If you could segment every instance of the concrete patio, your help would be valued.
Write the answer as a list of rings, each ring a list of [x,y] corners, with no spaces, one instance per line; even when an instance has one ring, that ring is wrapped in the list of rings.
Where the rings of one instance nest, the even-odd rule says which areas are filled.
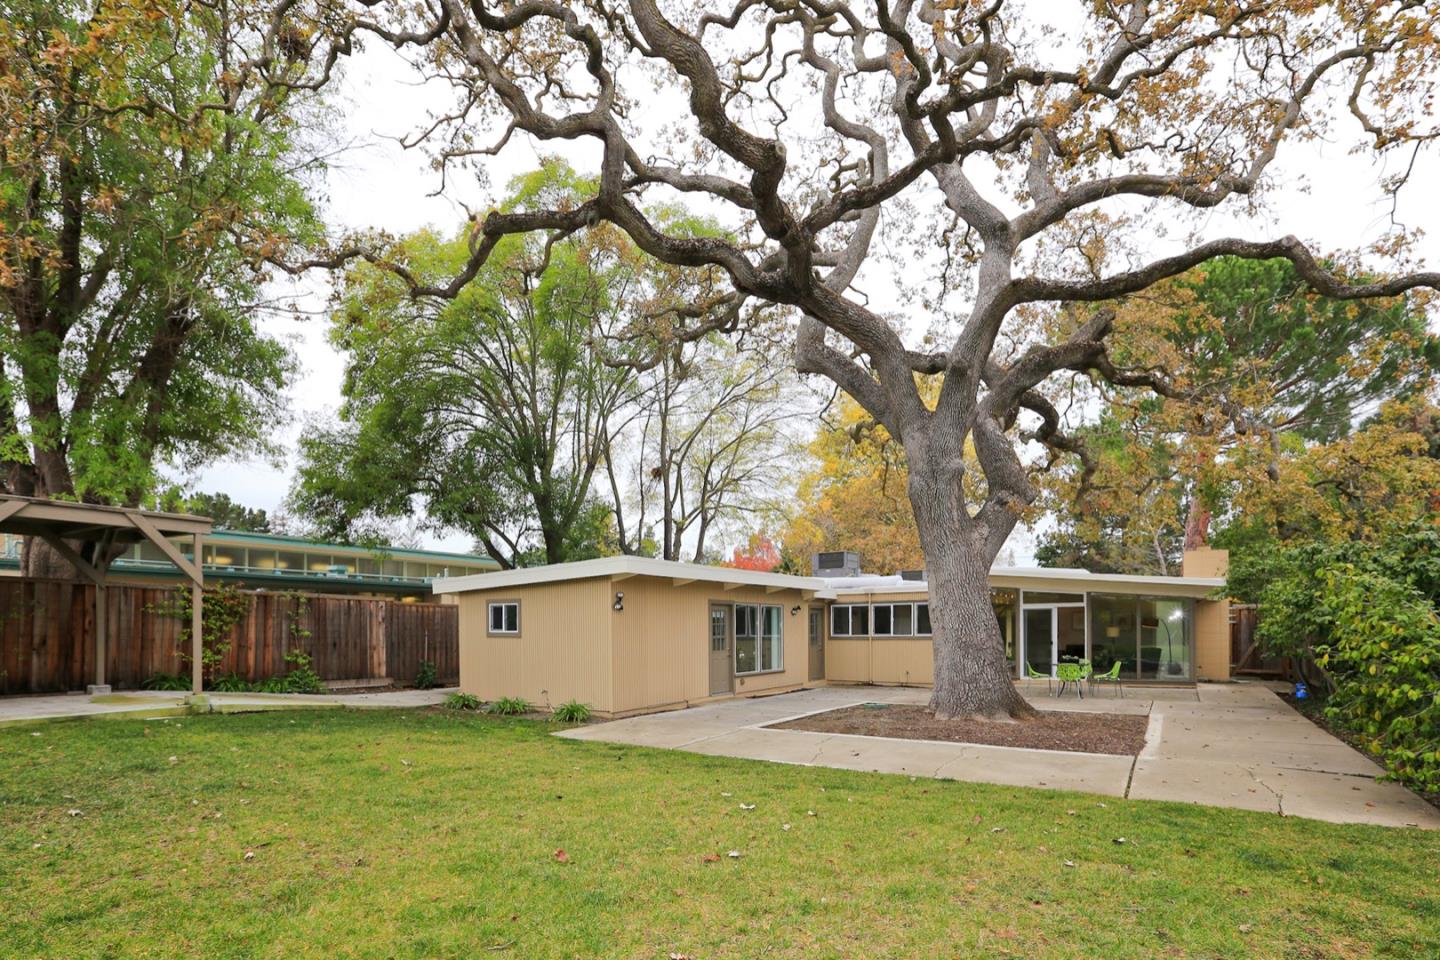
[[[668,713],[646,715],[560,732],[556,736],[759,760],[1012,785],[1083,791],[1122,798],[1167,800],[1262,811],[1339,822],[1440,829],[1440,812],[1398,784],[1377,781],[1382,771],[1375,763],[1307,720],[1262,684],[1203,684],[1193,690],[1129,687],[1124,698],[1052,699],[1043,684],[1021,686],[1026,697],[1041,709],[1139,714],[1150,717],[1146,746],[1138,757],[1091,754],[770,729],[768,724],[865,702],[924,704],[928,690],[896,687],[827,686],[763,698],[730,700]]]

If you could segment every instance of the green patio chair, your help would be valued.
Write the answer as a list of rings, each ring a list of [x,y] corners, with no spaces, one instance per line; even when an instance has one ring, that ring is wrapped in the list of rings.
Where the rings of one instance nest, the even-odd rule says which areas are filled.
[[[1092,685],[1096,684],[1107,685],[1113,684],[1119,697],[1123,699],[1123,683],[1120,676],[1120,672],[1124,662],[1118,659],[1108,671],[1100,673],[1092,673],[1088,679]]]
[[[1063,662],[1056,665],[1056,677],[1060,682],[1058,696],[1063,696],[1067,685],[1073,685],[1078,697],[1083,700],[1083,693],[1082,682],[1088,674],[1088,664],[1077,662]]]
[[[1047,689],[1052,696],[1054,695],[1053,682],[1053,678],[1048,674],[1041,673],[1033,668],[1030,663],[1026,662],[1026,678],[1032,680],[1044,679],[1047,683]]]

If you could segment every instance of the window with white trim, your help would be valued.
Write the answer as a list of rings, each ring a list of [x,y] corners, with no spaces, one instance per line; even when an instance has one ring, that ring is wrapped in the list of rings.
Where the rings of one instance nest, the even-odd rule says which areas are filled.
[[[519,618],[519,601],[495,601],[488,604],[488,632],[492,635],[516,635],[520,633]]]
[[[776,605],[736,604],[734,608],[735,618],[735,671],[737,675],[781,671],[783,667],[783,652],[781,606]]]
[[[915,620],[916,627],[915,631],[917,636],[932,636],[932,630],[929,603],[916,603]]]
[[[834,605],[831,609],[831,637],[870,637],[869,605],[863,604],[850,604],[848,605]]]
[[[872,635],[878,637],[909,637],[915,635],[915,603],[878,603],[871,606]]]

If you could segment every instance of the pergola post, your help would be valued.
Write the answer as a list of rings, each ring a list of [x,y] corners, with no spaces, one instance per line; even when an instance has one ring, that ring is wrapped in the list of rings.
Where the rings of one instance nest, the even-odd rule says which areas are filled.
[[[95,662],[94,683],[86,688],[90,695],[110,693],[110,688],[106,680],[106,661],[108,656],[107,629],[105,602],[106,575],[102,568],[87,561],[60,536],[46,531],[39,536],[73,566],[77,573],[95,586]],[[96,542],[99,548],[96,555],[102,558],[109,545],[109,537],[101,537]]]
[[[203,576],[192,576],[191,594],[192,608],[192,696],[201,696],[203,687],[203,635],[202,631],[203,617]],[[198,532],[194,537],[194,564],[197,571],[203,570],[202,562],[203,538]]]
[[[95,686],[100,692],[109,690],[106,680],[106,662],[108,655],[108,633],[106,587],[103,581],[95,584],[95,646],[96,650],[95,679]]]

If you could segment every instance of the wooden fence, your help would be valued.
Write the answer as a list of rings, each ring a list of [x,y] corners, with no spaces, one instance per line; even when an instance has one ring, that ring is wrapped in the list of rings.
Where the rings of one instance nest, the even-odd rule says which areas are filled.
[[[244,591],[249,610],[232,630],[230,648],[216,673],[236,673],[254,682],[289,671],[284,655],[298,646],[311,656],[314,669],[326,681],[389,678],[399,683],[412,683],[422,661],[434,662],[441,683],[459,680],[457,606],[326,595]],[[94,586],[70,581],[0,578],[0,694],[53,692],[83,689],[94,677]],[[175,606],[176,589],[113,585],[106,589],[108,636],[107,681],[117,689],[135,689],[155,673],[181,674],[189,671],[180,651],[182,621],[167,611]]]

